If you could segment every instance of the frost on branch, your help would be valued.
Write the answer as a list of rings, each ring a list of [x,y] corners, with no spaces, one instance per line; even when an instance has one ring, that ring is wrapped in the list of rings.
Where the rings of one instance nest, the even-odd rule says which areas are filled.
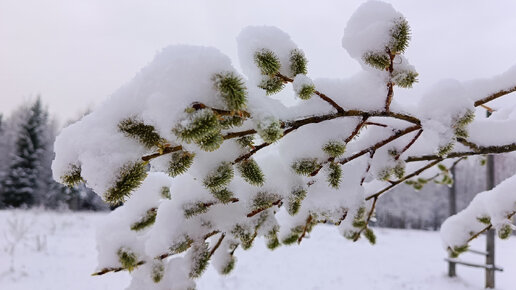
[[[196,46],[173,46],[163,49],[153,61],[95,111],[62,131],[55,143],[56,157],[53,163],[54,178],[68,185],[84,182],[107,201],[119,205],[102,224],[98,232],[99,264],[96,275],[130,269],[133,279],[128,289],[194,289],[196,279],[212,264],[220,274],[228,274],[234,269],[240,250],[251,250],[255,243],[264,243],[272,250],[282,245],[301,244],[319,224],[334,225],[343,237],[355,241],[363,237],[374,245],[376,238],[370,224],[380,196],[401,183],[408,183],[418,189],[431,180],[448,185],[453,181],[448,169],[463,156],[516,151],[514,136],[507,134],[490,135],[499,126],[509,132],[516,124],[514,107],[497,111],[488,119],[481,118],[477,111],[486,103],[516,90],[514,69],[492,79],[462,83],[451,80],[441,82],[424,94],[416,106],[406,106],[396,101],[395,89],[411,87],[417,80],[417,72],[405,57],[411,35],[407,20],[389,4],[369,0],[351,18],[345,30],[342,45],[365,69],[356,75],[340,79],[312,79],[305,54],[286,33],[274,27],[247,27],[237,36],[238,53],[243,75],[233,67],[229,58],[216,49]],[[507,237],[512,226],[499,220],[498,208],[482,210],[462,219],[483,225],[495,223],[501,237]],[[456,252],[462,250],[469,237],[460,233],[465,227],[457,227],[446,245]],[[300,98],[298,105],[287,107],[270,96],[280,91]],[[478,90],[477,83],[487,83],[489,90]],[[506,197],[499,193],[489,204]]]

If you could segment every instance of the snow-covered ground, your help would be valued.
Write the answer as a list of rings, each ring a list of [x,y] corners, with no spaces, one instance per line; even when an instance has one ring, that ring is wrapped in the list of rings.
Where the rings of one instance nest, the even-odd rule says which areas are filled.
[[[483,289],[484,272],[480,269],[458,266],[459,278],[449,279],[446,275],[445,253],[442,249],[439,234],[434,232],[382,229],[377,229],[378,242],[376,246],[371,246],[365,241],[353,243],[347,241],[336,233],[334,228],[318,226],[309,239],[304,240],[301,246],[282,247],[273,252],[267,250],[262,240],[258,240],[250,251],[238,251],[238,260],[236,270],[229,276],[219,276],[211,267],[198,282],[198,289],[400,289]],[[106,214],[92,213],[70,213],[7,211],[0,211],[0,290],[53,289],[95,290],[100,289],[124,289],[129,283],[130,276],[126,272],[113,273],[98,277],[89,276],[96,267],[95,224],[101,223]],[[506,270],[496,275],[497,289],[515,290],[516,280],[516,237],[507,241],[497,241],[497,264]],[[481,262],[482,257],[466,253],[462,258],[469,261]],[[473,249],[483,249],[484,238],[473,242]],[[11,242],[18,240],[14,255],[10,254]],[[11,256],[14,262],[11,266]]]

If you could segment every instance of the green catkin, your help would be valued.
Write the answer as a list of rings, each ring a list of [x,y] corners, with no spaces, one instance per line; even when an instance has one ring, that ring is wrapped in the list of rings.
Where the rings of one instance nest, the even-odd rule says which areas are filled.
[[[235,116],[222,116],[220,121],[219,122],[221,128],[226,130],[229,129],[242,126],[244,122],[244,119],[241,117],[237,115],[233,115]]]
[[[209,263],[210,256],[208,247],[208,243],[204,242],[199,243],[194,243],[191,250],[192,258],[190,273],[189,274],[190,278],[196,278],[200,277],[207,267]]]
[[[271,250],[273,250],[280,246],[280,243],[277,234],[279,230],[280,229],[276,226],[274,226],[265,236],[265,237],[267,240],[267,248]]]
[[[138,265],[138,262],[136,254],[129,249],[124,248],[120,248],[117,253],[118,258],[120,263],[123,268],[128,270],[130,272],[135,269]]]
[[[261,71],[262,74],[271,76],[276,74],[279,72],[281,65],[280,61],[276,54],[270,50],[265,48],[258,51],[254,53],[254,61]]]
[[[474,111],[470,110],[466,110],[468,111],[460,118],[456,121],[457,126],[462,127],[464,127],[471,123],[474,120],[475,116]]]
[[[68,167],[70,168],[65,175],[61,176],[61,182],[65,185],[71,187],[73,187],[79,184],[84,181],[82,177],[81,176],[81,167],[74,164],[72,164]]]
[[[252,247],[252,244],[254,240],[254,235],[251,231],[247,226],[243,226],[237,223],[231,232],[234,236],[236,238],[240,240],[241,242],[242,249],[246,250]]]
[[[228,261],[222,270],[222,274],[225,275],[227,275],[231,273],[235,266],[236,260],[236,258],[232,255],[230,255],[230,257]]]
[[[155,283],[159,283],[162,279],[164,274],[164,266],[162,261],[157,261],[157,260],[153,262],[151,275],[152,279]]]
[[[283,135],[283,129],[281,128],[281,124],[279,120],[273,119],[267,119],[258,124],[257,129],[258,133],[263,140],[267,143],[273,143],[280,139]]]
[[[185,251],[190,247],[193,242],[193,241],[189,236],[185,235],[186,236],[183,236],[181,240],[174,242],[172,246],[170,247],[170,251],[175,254],[181,253]]]
[[[454,142],[449,142],[449,143],[438,148],[437,156],[444,157],[452,151],[454,147]]]
[[[396,19],[392,28],[390,32],[391,36],[391,39],[389,43],[389,48],[392,54],[396,54],[403,53],[408,46],[410,39],[410,27],[408,23],[405,18],[401,17]]]
[[[280,77],[276,76],[267,76],[262,79],[262,80],[258,86],[260,88],[266,91],[266,95],[272,95],[277,93],[281,91],[284,87],[284,83],[282,79]]]
[[[342,170],[341,166],[337,163],[331,162],[333,163],[329,163],[327,180],[330,186],[337,189],[339,186],[341,181],[342,175]]]
[[[497,231],[498,233],[498,237],[501,239],[505,239],[509,238],[512,233],[512,228],[510,224],[505,224]]]
[[[395,166],[393,169],[393,174],[399,179],[403,178],[405,174],[405,164],[403,161],[399,161]]]
[[[353,224],[352,222],[353,227],[358,228],[362,228],[366,226],[367,224],[365,218],[365,207],[360,207],[354,217]]]
[[[297,226],[293,228],[292,227],[288,236],[284,239],[283,239],[282,243],[286,245],[290,245],[298,241],[299,238],[303,232],[304,231],[304,227],[302,226]]]
[[[175,177],[184,173],[188,170],[193,163],[194,158],[196,153],[192,153],[187,151],[178,151],[180,152],[175,152],[171,154],[171,158],[169,164],[168,170],[168,174],[172,177]]]
[[[323,151],[331,157],[335,158],[339,157],[345,153],[346,146],[342,142],[336,141],[329,141],[322,147]]]
[[[305,100],[307,100],[311,98],[315,91],[315,86],[313,85],[305,85],[307,84],[303,85],[301,89],[298,93],[297,95],[300,99]]]
[[[364,236],[370,243],[370,244],[374,245],[376,242],[376,236],[372,230],[369,227],[364,230]]]
[[[369,65],[375,68],[380,70],[384,70],[388,68],[390,65],[390,58],[388,54],[383,52],[379,53],[372,52],[368,52],[363,55],[363,60]]]
[[[469,245],[465,245],[461,246],[456,246],[452,248],[454,249],[450,251],[450,257],[452,258],[456,258],[461,254],[465,252],[469,249]]]
[[[482,223],[488,225],[492,224],[491,223],[491,218],[488,216],[480,216],[482,217],[477,217],[477,220]]]
[[[202,214],[207,212],[209,208],[204,202],[195,202],[193,203],[185,204],[183,207],[185,217],[188,218],[192,217],[196,215]]]
[[[466,113],[455,120],[453,125],[454,131],[455,136],[459,138],[465,138],[469,137],[469,134],[466,127],[469,124],[474,120],[475,115],[473,111],[471,110],[467,110]]]
[[[217,74],[213,78],[215,86],[219,92],[224,101],[226,105],[230,110],[235,111],[241,110],[246,108],[247,97],[247,93],[246,88],[243,81],[241,77],[236,74],[232,72],[226,72]]]
[[[203,109],[190,114],[188,124],[184,125],[180,124],[173,129],[173,132],[181,139],[189,143],[193,141],[198,141],[208,136],[220,131],[219,121],[215,113],[210,109]]]
[[[195,141],[195,145],[196,143],[201,149],[205,151],[210,152],[217,150],[221,146],[224,141],[223,137],[221,134],[220,130],[215,132],[214,132],[207,135]]]
[[[253,199],[251,210],[257,210],[269,208],[273,206],[279,199],[280,201],[280,197],[278,194],[272,193],[262,192],[258,192]]]
[[[360,233],[356,231],[345,231],[343,234],[344,237],[349,240],[354,240],[359,238],[360,237]]]
[[[294,162],[291,166],[295,173],[299,174],[300,175],[309,176],[315,171],[319,168],[319,164],[316,158],[305,158]]]
[[[464,138],[464,139],[469,137],[469,133],[468,132],[465,128],[457,127],[454,131],[455,136],[459,138]]]
[[[302,201],[303,201],[307,194],[306,190],[302,188],[295,188],[291,193],[288,199],[288,203],[287,208],[288,213],[293,216],[297,214],[298,213],[301,206]]]
[[[151,148],[155,146],[159,146],[160,144],[164,143],[164,139],[157,133],[154,127],[150,125],[146,125],[141,121],[134,118],[129,118],[120,122],[118,125],[119,130],[124,133],[128,137],[133,138],[137,140],[143,145],[148,148]]]
[[[161,194],[162,198],[168,199],[172,199],[171,198],[170,188],[166,186],[165,186],[161,188]]]
[[[391,168],[384,168],[380,170],[377,175],[378,175],[378,179],[386,181],[389,180],[393,172],[393,169]]]
[[[221,190],[222,189],[229,184],[234,175],[234,172],[232,164],[228,162],[223,162],[206,177],[203,182],[204,186],[213,191]]]
[[[130,195],[131,191],[139,187],[147,175],[147,167],[145,162],[135,162],[133,163],[129,163],[123,166],[120,170],[117,180],[114,185],[114,186],[107,190],[104,196],[105,201],[111,204],[116,204],[120,202],[123,202],[126,197]]]
[[[301,50],[297,49],[293,49],[290,53],[290,59],[289,57],[290,65],[290,77],[294,77],[299,74],[307,74],[307,62],[308,62],[304,54]]]
[[[228,188],[223,188],[223,189],[216,191],[211,192],[213,196],[219,200],[221,202],[225,204],[230,202],[234,196],[234,193],[227,189]]]
[[[392,80],[397,86],[404,88],[410,88],[412,87],[414,83],[418,82],[417,76],[418,78],[419,74],[416,72],[412,71],[404,71],[400,72],[397,72],[393,73]]]
[[[249,159],[241,161],[237,167],[242,177],[250,184],[256,186],[261,186],[264,184],[265,180],[264,174],[254,159]]]
[[[237,139],[236,138],[237,145],[238,143],[241,147],[245,149],[252,148],[254,147],[254,144],[253,139],[254,141],[254,136],[252,135],[248,135],[246,136],[241,137]]]
[[[131,225],[131,230],[138,231],[142,230],[154,224],[157,215],[157,211],[156,209],[152,209],[147,211],[145,215],[143,216],[136,222]]]

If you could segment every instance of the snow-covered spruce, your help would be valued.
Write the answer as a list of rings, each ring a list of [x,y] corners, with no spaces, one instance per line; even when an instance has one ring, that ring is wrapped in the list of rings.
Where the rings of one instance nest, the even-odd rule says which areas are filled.
[[[163,49],[153,61],[95,111],[62,131],[55,144],[56,156],[52,166],[55,179],[70,185],[83,181],[108,202],[120,205],[101,226],[98,233],[99,264],[97,275],[113,271],[130,270],[133,280],[129,289],[189,289],[195,286],[194,280],[211,264],[222,274],[228,274],[235,267],[239,250],[251,249],[257,237],[264,236],[268,248],[301,243],[319,223],[334,224],[344,237],[353,240],[363,237],[375,244],[376,238],[369,224],[379,197],[396,185],[406,182],[418,189],[433,179],[448,185],[452,179],[448,168],[463,156],[516,151],[515,137],[508,134],[486,138],[498,126],[510,129],[516,125],[514,107],[495,112],[488,120],[475,113],[484,103],[516,91],[516,68],[492,79],[469,82],[443,81],[427,92],[417,106],[405,106],[395,101],[395,87],[410,88],[417,80],[417,71],[402,54],[408,49],[410,30],[407,20],[389,4],[371,0],[362,5],[351,18],[344,32],[343,45],[350,55],[363,65],[363,71],[347,79],[309,79],[308,62],[303,52],[286,33],[274,27],[247,27],[237,36],[239,57],[243,75],[233,67],[228,57],[216,49],[196,46],[173,46]],[[494,195],[481,194],[468,210],[447,222],[443,227],[446,246],[456,253],[465,247],[472,231],[479,231],[489,223],[498,228],[501,237],[506,237],[512,228],[507,219],[514,209],[513,181],[507,181],[498,187]],[[293,107],[286,107],[268,95],[289,89],[303,100]],[[487,89],[478,90],[478,84],[487,84]]]

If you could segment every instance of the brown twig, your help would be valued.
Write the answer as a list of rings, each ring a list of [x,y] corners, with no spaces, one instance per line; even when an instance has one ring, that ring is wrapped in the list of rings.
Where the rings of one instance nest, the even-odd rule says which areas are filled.
[[[388,125],[380,123],[374,122],[369,122],[369,121],[364,124],[366,125],[372,125],[382,127],[388,127]]]
[[[336,112],[344,112],[344,109],[334,101],[334,100],[322,93],[317,90],[315,90],[314,93],[320,97],[320,98],[328,103],[338,111]],[[280,78],[285,82],[290,82],[291,84],[294,80],[293,79],[283,75],[279,73],[277,73],[276,76]]]
[[[474,105],[475,107],[480,106],[486,103],[503,96],[516,91],[516,86],[503,90],[501,90],[495,93],[483,98],[476,101],[475,101]]]
[[[366,219],[365,226],[360,229],[355,236],[353,240],[355,242],[359,239],[362,232],[366,229],[367,229],[369,223],[373,215],[376,205],[378,198],[378,196],[377,196],[375,197],[374,197],[372,205],[370,210]]]
[[[366,169],[361,179],[360,186],[362,186],[364,182],[369,171],[370,171],[371,165],[372,160],[376,151],[374,150],[370,152],[370,158],[367,165]]]
[[[110,272],[118,272],[127,269],[123,267],[107,267],[109,268],[104,268],[101,270],[90,275],[94,276],[98,276],[103,275]],[[161,260],[162,260],[176,254],[178,254],[174,252],[170,252],[159,255],[154,259]],[[204,240],[205,240],[214,235],[220,232],[218,231],[213,231],[203,236]],[[142,265],[147,263],[147,261],[142,260],[137,262],[135,268]],[[189,242],[188,247],[192,246]]]
[[[302,240],[305,236],[307,232],[308,228],[310,225],[312,221],[312,216],[310,213],[306,221],[303,231],[302,235],[298,238],[298,244],[300,244]]]
[[[367,120],[368,120],[369,116],[363,116],[361,122],[360,121],[352,132],[344,141],[344,143],[348,143],[356,137],[359,133],[362,127],[365,125]]]
[[[421,127],[417,125],[409,127],[406,128],[406,129],[398,131],[394,134],[388,138],[381,141],[375,144],[368,148],[366,148],[359,152],[351,156],[344,159],[339,162],[341,164],[345,164],[373,150],[376,150],[385,145],[407,134],[416,130],[420,129]]]
[[[155,153],[141,157],[142,161],[149,161],[160,156],[174,152],[182,150],[182,146],[180,145],[172,147],[166,147],[160,152]]]
[[[447,159],[468,156],[478,155],[507,153],[508,152],[516,151],[516,143],[509,144],[500,146],[477,147],[479,148],[475,151],[455,152],[450,153],[444,157]],[[442,159],[443,157],[436,155],[424,155],[420,156],[411,156],[405,159],[406,162],[427,161]]]
[[[440,159],[439,159],[429,163],[421,168],[406,176],[400,179],[393,182],[388,186],[374,194],[371,195],[366,198],[366,200],[370,200],[371,198],[375,198],[386,192],[396,186],[400,184],[406,180],[418,175],[437,164],[443,160],[443,158],[442,158]]]
[[[387,54],[388,52],[390,58],[390,62],[389,67],[388,66],[387,70],[389,73],[390,78],[388,83],[387,84],[387,88],[388,90],[385,105],[385,111],[388,112],[390,111],[390,106],[393,98],[394,92],[394,84],[392,80],[393,70],[393,63],[395,56],[395,54],[391,53],[390,49],[387,48]]]
[[[269,206],[253,210],[253,211],[247,214],[248,219],[249,218],[254,216],[259,213],[268,209],[274,206],[281,206],[283,200],[279,199],[278,200],[274,202]]]
[[[424,129],[420,129],[414,137],[402,150],[402,151],[397,154],[394,159],[397,160],[399,159],[401,155],[411,147],[420,136],[422,134],[423,130]]]
[[[247,112],[242,110],[238,111],[231,111],[220,109],[215,108],[207,106],[202,103],[196,102],[192,104],[192,108],[196,110],[200,110],[205,108],[209,108],[210,109],[216,113],[221,116],[232,116],[237,115],[241,116],[245,118],[250,118],[251,114]]]
[[[209,254],[210,259],[211,258],[215,252],[220,246],[222,242],[225,237],[225,233],[222,233],[219,239],[212,249]]]

